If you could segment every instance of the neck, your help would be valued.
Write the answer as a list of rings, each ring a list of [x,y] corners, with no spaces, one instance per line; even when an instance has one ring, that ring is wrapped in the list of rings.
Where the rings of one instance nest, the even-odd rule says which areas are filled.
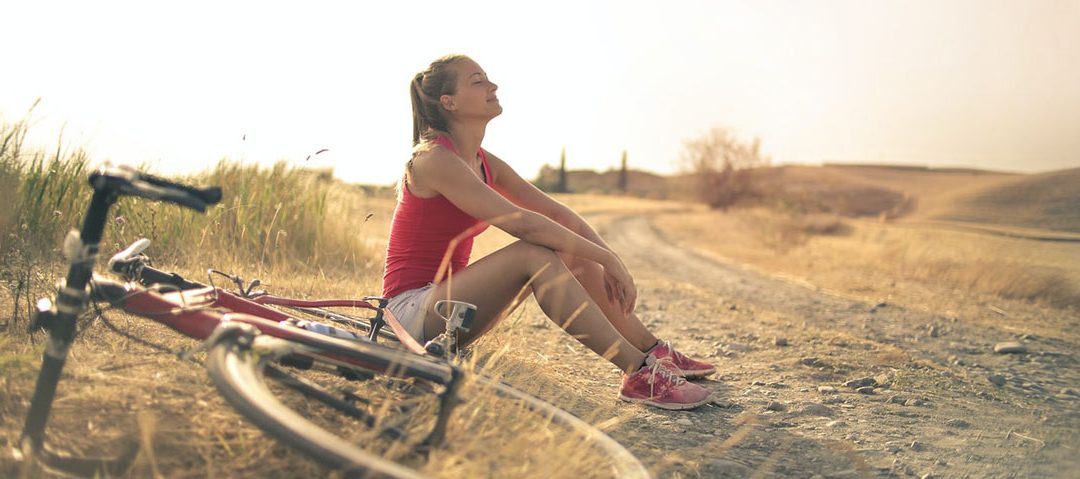
[[[477,152],[480,150],[486,129],[486,122],[478,122],[476,123],[450,123],[448,130],[451,139],[464,159],[468,161],[473,161]]]

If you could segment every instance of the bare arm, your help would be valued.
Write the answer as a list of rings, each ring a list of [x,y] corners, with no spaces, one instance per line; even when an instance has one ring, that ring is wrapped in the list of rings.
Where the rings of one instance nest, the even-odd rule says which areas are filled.
[[[608,300],[621,302],[625,313],[629,315],[633,310],[636,299],[636,287],[632,285],[633,280],[622,261],[589,223],[573,210],[540,190],[529,182],[521,178],[510,166],[494,155],[487,151],[488,161],[494,177],[494,187],[505,197],[521,208],[538,213],[561,225],[602,249],[609,251],[617,263],[616,265],[601,263],[605,272],[605,286],[608,291]],[[619,278],[623,271],[630,282],[630,288],[627,292],[628,296],[620,293],[617,285],[628,280]]]
[[[487,152],[489,163],[495,175],[495,188],[511,201],[520,207],[542,214],[588,240],[610,251],[611,249],[590,224],[576,212],[522,178],[508,165],[493,154]]]
[[[412,162],[411,186],[441,194],[465,213],[481,221],[487,222],[524,241],[597,262],[604,268],[606,285],[611,298],[621,303],[625,314],[629,315],[634,310],[637,292],[632,278],[620,259],[604,245],[585,238],[545,215],[513,203],[483,182],[461,158],[444,148],[437,148],[418,155]],[[498,182],[498,176],[507,177],[505,171],[499,171],[492,165],[493,175]]]
[[[421,183],[424,189],[436,191],[467,214],[479,220],[487,222],[522,240],[558,251],[589,259],[609,268],[614,268],[619,259],[606,248],[578,234],[543,214],[518,206],[482,182],[457,155],[443,148],[436,148],[417,157],[413,162],[413,181]]]

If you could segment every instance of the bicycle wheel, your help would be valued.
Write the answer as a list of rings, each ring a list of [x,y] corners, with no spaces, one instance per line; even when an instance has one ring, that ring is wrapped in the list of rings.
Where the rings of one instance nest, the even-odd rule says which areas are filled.
[[[463,478],[486,470],[488,475],[580,476],[581,472],[566,469],[576,463],[602,477],[646,478],[651,476],[632,454],[601,431],[565,411],[504,384],[476,374],[464,374],[461,368],[394,348],[363,342],[352,344],[332,339],[313,345],[256,334],[249,328],[237,324],[221,326],[228,330],[215,335],[206,364],[218,391],[245,417],[271,435],[345,476],[425,477],[436,472],[453,476],[455,467]],[[545,440],[580,456],[553,462],[540,445]],[[304,369],[285,372],[272,365],[275,359],[305,357]],[[376,373],[374,380],[348,381],[349,371],[357,368]],[[515,428],[534,427],[533,437],[520,437]],[[505,459],[494,458],[501,448],[510,448]],[[509,446],[514,440],[524,441],[528,448]],[[525,472],[526,462],[537,466]],[[484,438],[486,433],[496,433],[494,439]],[[269,385],[263,377],[279,380]]]

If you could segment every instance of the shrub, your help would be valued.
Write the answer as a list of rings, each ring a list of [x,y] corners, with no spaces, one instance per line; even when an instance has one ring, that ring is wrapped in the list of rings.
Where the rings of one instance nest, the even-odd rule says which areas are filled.
[[[725,128],[715,127],[701,136],[684,142],[684,148],[681,159],[682,167],[696,178],[699,199],[713,208],[725,209],[741,201],[759,194],[753,172],[754,168],[765,167],[770,163],[770,159],[762,155],[760,148],[760,139],[756,138],[747,144],[741,141]]]

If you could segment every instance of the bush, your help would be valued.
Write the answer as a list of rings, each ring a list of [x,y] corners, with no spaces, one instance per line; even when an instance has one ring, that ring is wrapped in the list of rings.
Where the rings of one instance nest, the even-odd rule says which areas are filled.
[[[725,128],[715,127],[707,133],[697,138],[685,141],[681,161],[683,168],[696,178],[699,199],[713,208],[725,209],[739,202],[759,195],[753,169],[768,166],[770,159],[762,155],[760,149],[760,139],[756,138],[747,144],[741,141]]]

